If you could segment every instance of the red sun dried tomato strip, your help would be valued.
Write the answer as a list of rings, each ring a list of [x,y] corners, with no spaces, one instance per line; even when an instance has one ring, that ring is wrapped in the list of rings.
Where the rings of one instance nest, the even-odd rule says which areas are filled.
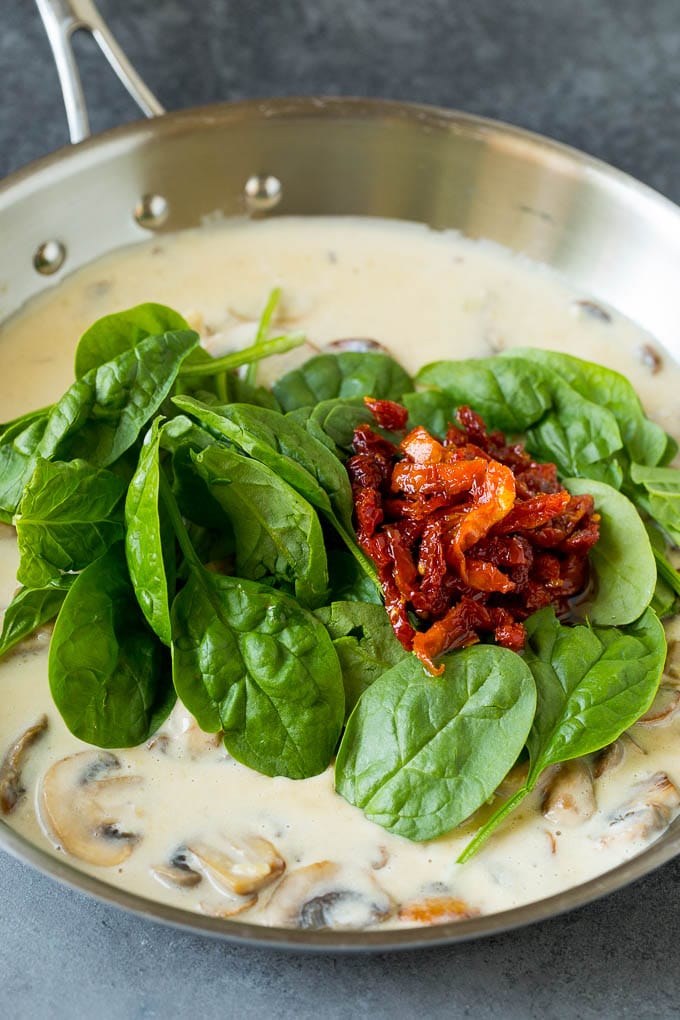
[[[508,443],[501,432],[488,433],[480,415],[463,405],[442,442],[420,426],[408,432],[398,448],[366,424],[354,430],[354,455],[347,463],[353,493],[358,542],[376,565],[392,627],[404,647],[415,652],[431,674],[442,672],[433,660],[450,650],[474,644],[487,634],[500,644],[519,652],[525,643],[524,620],[536,610],[552,604],[561,619],[569,615],[569,601],[583,592],[589,582],[587,554],[599,536],[599,521],[591,495],[571,496],[558,481],[555,465],[535,462],[520,443]],[[392,432],[405,431],[408,410],[392,401],[365,399],[377,425]]]

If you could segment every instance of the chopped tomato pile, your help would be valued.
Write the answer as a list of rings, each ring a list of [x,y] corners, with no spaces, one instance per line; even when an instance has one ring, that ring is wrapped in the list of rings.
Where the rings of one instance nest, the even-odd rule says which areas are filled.
[[[523,620],[539,609],[551,604],[562,619],[569,614],[570,601],[583,592],[588,583],[588,551],[599,538],[599,518],[590,495],[571,496],[558,480],[555,464],[534,462],[521,443],[508,444],[502,432],[488,432],[480,416],[465,405],[457,410],[457,425],[450,425],[443,443],[419,426],[407,433],[398,447],[367,424],[355,428],[353,442],[355,453],[346,464],[352,487],[359,544],[376,565],[392,627],[405,649],[413,650],[432,674],[442,673],[433,660],[447,651],[478,642],[482,634],[492,635],[496,642],[517,652],[525,646]],[[366,398],[366,404],[379,427],[394,432],[406,432],[407,409],[391,401]]]

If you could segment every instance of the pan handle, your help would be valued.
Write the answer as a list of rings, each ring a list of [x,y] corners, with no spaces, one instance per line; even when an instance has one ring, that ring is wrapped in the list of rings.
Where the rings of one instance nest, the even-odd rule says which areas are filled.
[[[55,61],[65,104],[71,143],[78,143],[90,135],[89,121],[84,93],[71,42],[72,34],[83,29],[91,34],[119,79],[146,116],[151,117],[165,112],[163,107],[141,79],[128,60],[96,8],[93,0],[36,0],[39,12],[46,30]]]

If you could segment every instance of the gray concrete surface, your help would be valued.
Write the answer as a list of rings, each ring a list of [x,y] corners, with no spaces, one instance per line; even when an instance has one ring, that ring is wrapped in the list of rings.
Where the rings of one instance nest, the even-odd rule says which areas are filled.
[[[444,104],[515,122],[580,147],[634,174],[680,201],[680,5],[674,0],[422,0],[417,4],[399,0],[287,0],[205,0],[200,5],[178,0],[101,0],[100,5],[133,61],[168,108],[255,95],[329,93],[381,95]],[[60,887],[0,853],[0,1019],[45,1018],[255,1018],[488,1018],[663,1018],[680,1016],[680,862],[668,865],[654,875],[600,903],[532,928],[455,948],[366,958],[289,955],[234,947],[142,921]],[[30,0],[0,4],[0,175],[67,142],[61,99],[42,28]],[[78,46],[96,131],[134,117],[134,108],[85,41]]]

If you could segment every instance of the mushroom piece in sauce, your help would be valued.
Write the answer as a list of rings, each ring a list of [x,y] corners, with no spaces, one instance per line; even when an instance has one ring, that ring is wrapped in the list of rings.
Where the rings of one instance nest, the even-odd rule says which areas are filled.
[[[35,724],[27,729],[10,747],[0,767],[0,812],[5,815],[11,813],[25,792],[21,777],[21,771],[28,751],[45,732],[48,724],[47,715],[42,715]]]
[[[368,872],[358,868],[347,869],[332,861],[322,860],[290,872],[277,888],[268,906],[265,924],[320,930],[361,930],[385,920],[394,913],[394,902]]]
[[[578,759],[559,766],[553,772],[545,791],[542,803],[542,812],[545,818],[554,823],[563,826],[573,826],[581,824],[591,818],[595,812],[596,806],[592,774],[589,764],[584,759]]]
[[[638,784],[629,800],[622,805],[611,820],[608,832],[600,840],[601,845],[606,846],[614,841],[623,840],[627,842],[648,842],[665,831],[680,806],[680,792],[665,773],[657,772]]]
[[[596,753],[593,759],[593,773],[595,780],[618,767],[623,761],[626,751],[623,739],[619,738]]]
[[[85,751],[57,761],[45,774],[40,790],[39,802],[42,819],[53,840],[66,852],[90,864],[109,867],[121,864],[129,857],[141,837],[139,833],[127,831],[121,820],[122,814],[131,814],[130,792],[143,783],[140,776],[119,774],[121,767],[119,759],[108,751]]]
[[[378,341],[372,338],[362,337],[351,337],[349,338],[342,338],[331,341],[322,348],[323,352],[334,353],[348,352],[371,353],[390,353],[388,349]]]
[[[276,849],[269,841],[261,837],[252,837],[239,840],[230,840],[220,849],[199,841],[194,841],[187,845],[187,849],[195,858],[206,875],[220,888],[235,896],[248,896],[259,891],[277,879],[283,872],[286,866],[285,862]]]
[[[203,876],[196,870],[189,865],[187,858],[187,851],[185,847],[180,847],[173,855],[169,862],[151,869],[152,874],[164,885],[183,889],[193,888],[202,882]]]

